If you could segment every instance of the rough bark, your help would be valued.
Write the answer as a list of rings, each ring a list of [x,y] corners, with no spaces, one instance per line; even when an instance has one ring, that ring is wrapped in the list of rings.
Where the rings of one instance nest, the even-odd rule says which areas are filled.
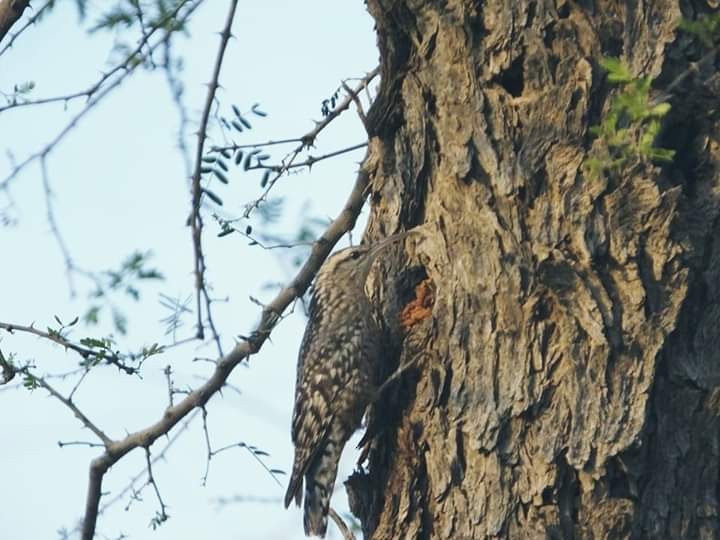
[[[679,17],[695,18],[717,7],[715,1],[469,1],[367,0],[377,25],[383,77],[379,96],[369,115],[378,167],[372,182],[373,208],[367,234],[372,238],[428,222],[431,230],[412,247],[405,289],[432,290],[432,315],[402,320],[410,333],[399,349],[400,363],[417,358],[416,365],[370,414],[376,423],[367,472],[357,473],[347,482],[353,511],[361,518],[366,538],[719,538],[718,489],[720,386],[720,225],[720,132],[718,124],[719,85],[713,57],[675,86],[661,144],[679,151],[672,165],[637,164],[616,177],[589,179],[581,168],[593,146],[588,127],[600,122],[613,91],[597,61],[603,56],[621,56],[637,76],[652,76],[663,89],[702,55],[697,41],[676,31]]]

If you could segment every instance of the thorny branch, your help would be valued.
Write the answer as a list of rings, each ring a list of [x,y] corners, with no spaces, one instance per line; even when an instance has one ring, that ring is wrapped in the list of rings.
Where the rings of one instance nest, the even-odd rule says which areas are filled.
[[[187,10],[178,18],[179,22],[186,22],[192,14],[204,0],[183,1],[166,17],[159,21],[141,40],[139,45],[119,64],[102,77],[99,81],[86,90],[69,95],[12,104],[0,108],[0,112],[15,107],[69,100],[80,97],[88,97],[87,101],[84,106],[53,139],[42,148],[15,165],[10,174],[0,181],[0,189],[6,190],[14,178],[31,163],[50,154],[53,150],[87,113],[91,111],[103,98],[116,88],[143,63],[138,61],[143,49],[147,44],[146,54],[149,54],[166,41],[168,35],[174,30],[165,30],[164,37],[150,45],[149,40],[155,32],[165,28],[168,22],[177,16],[183,7],[187,6]]]
[[[32,334],[58,344],[77,353],[85,360],[92,358],[104,361],[115,366],[129,375],[133,375],[137,373],[137,369],[133,367],[125,365],[122,361],[120,355],[100,349],[94,349],[76,344],[62,336],[60,332],[47,332],[37,329],[32,325],[28,326],[9,323],[0,322],[0,330],[4,330],[10,333],[17,331]]]
[[[309,258],[289,285],[280,291],[273,301],[263,308],[261,320],[253,333],[235,346],[227,355],[223,355],[210,314],[210,299],[205,283],[205,263],[201,245],[202,222],[200,211],[202,188],[200,184],[200,170],[209,117],[219,83],[219,75],[237,3],[232,0],[225,27],[221,35],[221,42],[201,121],[192,185],[192,212],[190,221],[193,231],[196,265],[195,271],[198,308],[198,330],[202,334],[201,300],[205,300],[207,320],[218,346],[220,357],[210,378],[201,386],[190,392],[178,403],[170,405],[155,423],[120,440],[111,439],[88,419],[72,402],[72,394],[67,399],[41,378],[33,378],[36,382],[64,404],[102,441],[104,452],[90,463],[87,498],[81,533],[84,540],[94,538],[98,515],[117,499],[112,500],[100,507],[103,477],[111,467],[136,447],[145,449],[148,479],[145,486],[152,484],[161,507],[159,519],[167,518],[166,508],[153,477],[151,465],[177,439],[178,431],[155,460],[150,458],[150,449],[157,439],[167,434],[184,419],[182,431],[198,411],[203,410],[211,397],[222,389],[234,368],[249,356],[258,352],[287,307],[306,291],[320,266],[336,242],[353,227],[365,199],[369,176],[374,168],[374,162],[368,159],[358,175],[355,185],[342,212],[312,246]],[[0,189],[6,188],[12,179],[33,160],[40,159],[43,167],[47,156],[84,115],[140,64],[128,63],[134,55],[151,53],[163,40],[150,45],[148,34],[127,60],[123,71],[114,70],[104,76],[99,83],[84,92],[54,99],[40,100],[34,104],[72,99],[85,95],[89,101],[53,141],[18,165],[0,185]],[[296,157],[304,148],[312,146],[318,134],[355,99],[350,95],[327,117],[300,139],[271,142],[267,144],[300,143],[293,156],[283,162],[260,199],[248,206],[247,215],[263,201],[278,178],[292,168]],[[134,373],[135,369],[123,365],[115,354],[83,347],[71,342],[58,333],[44,332],[33,327],[0,323],[0,328],[9,332],[22,331],[53,341],[80,354],[83,358],[96,357],[117,365],[129,373]],[[357,91],[364,89],[378,73],[377,68],[363,79]],[[186,19],[200,4],[202,0],[191,3],[182,18]],[[225,447],[214,451],[207,447],[210,456],[229,448]],[[69,256],[61,241],[61,248],[68,264]],[[44,179],[48,197],[50,192],[45,175]],[[305,162],[294,166],[307,166],[312,163]],[[182,2],[176,12],[189,3]],[[313,163],[324,158],[311,158]],[[128,490],[138,481],[133,479]],[[258,459],[254,452],[245,446]]]
[[[64,95],[16,102],[0,107],[0,113],[11,109],[60,102],[66,103],[79,98],[90,98],[109,80],[119,72],[123,78],[134,68],[142,63],[137,61],[143,59],[143,49],[147,46],[147,55],[151,54],[158,46],[164,42],[169,33],[166,31],[164,39],[152,45],[148,45],[151,38],[158,30],[165,29],[170,21],[176,17],[179,12],[191,0],[186,0],[177,5],[173,11],[149,28],[147,32],[143,34],[137,46],[119,63],[86,89]],[[194,9],[193,8],[184,16],[185,20]]]
[[[367,88],[370,83],[379,73],[379,66],[365,76],[351,94],[346,96],[322,121],[317,122],[314,128],[299,138],[276,141],[269,141],[268,145],[289,143],[299,141],[299,145],[288,154],[279,165],[273,166],[274,175],[268,181],[264,191],[259,198],[247,204],[242,218],[248,218],[255,209],[266,200],[275,183],[289,170],[296,167],[308,166],[320,160],[320,158],[311,158],[301,164],[296,164],[295,161],[303,150],[312,146],[318,136],[327,126],[353,103],[358,93]],[[235,151],[249,146],[247,145],[232,145],[223,147],[213,147],[212,151],[218,152],[227,151]],[[264,145],[249,145],[256,148]],[[347,149],[338,153],[351,150]],[[358,144],[357,148],[362,147]]]
[[[225,384],[227,379],[237,365],[261,349],[281,315],[292,302],[304,294],[316,273],[334,245],[348,230],[352,229],[365,201],[369,176],[375,171],[377,155],[372,151],[372,144],[344,208],[323,234],[313,245],[310,256],[290,284],[281,290],[278,294],[263,310],[261,320],[251,336],[240,342],[226,355],[217,362],[213,373],[207,381],[173,406],[166,409],[158,421],[144,429],[129,435],[122,440],[114,441],[107,445],[104,453],[93,460],[90,465],[86,507],[82,530],[82,540],[92,540],[96,527],[103,479],[110,467],[135,448],[148,448],[159,438],[168,433],[173,427],[194,410],[204,407],[208,402]]]
[[[128,482],[125,487],[104,503],[99,509],[98,514],[100,515],[119,502],[124,499],[127,494],[132,491],[135,498],[149,485],[147,481],[147,469],[143,466]],[[164,458],[171,448],[184,433],[198,414],[199,409],[195,409],[183,422],[179,428],[172,435],[159,452],[153,453],[151,461],[153,465]],[[79,525],[72,531],[73,533],[80,532],[82,528],[82,520]],[[136,489],[135,486],[142,478],[146,478],[146,481]]]
[[[220,73],[227,45],[232,34],[231,31],[237,5],[237,0],[232,0],[230,5],[224,28],[220,35],[220,43],[213,71],[212,79],[209,84],[199,129],[197,134],[198,138],[191,188],[192,194],[191,214],[189,219],[192,231],[194,255],[197,322],[196,334],[199,339],[204,339],[203,309],[202,300],[205,299],[206,317],[220,356],[223,355],[220,339],[213,322],[211,312],[211,301],[209,296],[205,279],[206,266],[202,246],[202,237],[203,221],[200,211],[201,199],[203,192],[201,184],[201,174],[202,160],[209,119],[219,82]]]
[[[247,168],[248,171],[252,170],[263,169],[269,170],[275,172],[287,171],[294,168],[308,167],[312,167],[315,163],[366,147],[368,143],[367,142],[361,143],[316,157],[311,155],[303,162],[288,164],[290,165],[266,165],[260,164]]]
[[[67,378],[79,374],[88,370],[84,367],[79,367],[79,368],[64,372],[53,374],[49,374],[42,376],[46,381],[53,379],[65,380]],[[8,379],[4,383],[0,383],[0,392],[10,390],[18,389],[24,387],[24,384],[21,382],[10,385]],[[5,365],[2,361],[9,362],[2,355],[0,350],[0,365],[5,372]],[[17,368],[12,363],[8,363],[8,368],[12,370],[13,376],[17,373]]]
[[[11,48],[15,41],[24,31],[35,23],[47,8],[51,7],[54,0],[48,0],[18,29],[18,31],[12,34],[7,42],[0,51],[0,55],[4,54],[9,48]],[[1,41],[9,28],[3,32],[0,29],[0,39]],[[13,4],[12,0],[6,0],[0,3],[9,4]],[[15,2],[21,4],[29,4],[29,2]]]
[[[36,376],[30,372],[28,367],[18,368],[18,371],[30,377],[33,383],[41,387],[50,393],[55,398],[72,411],[75,416],[81,421],[83,425],[89,429],[98,437],[105,447],[112,443],[112,440],[78,408],[72,400],[71,396],[67,398],[60,393],[43,378]]]

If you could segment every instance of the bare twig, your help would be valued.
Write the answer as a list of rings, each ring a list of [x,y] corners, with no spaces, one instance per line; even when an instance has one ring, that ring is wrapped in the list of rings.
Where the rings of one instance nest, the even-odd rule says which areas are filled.
[[[261,458],[261,456],[269,455],[267,453],[260,450],[253,446],[251,446],[244,442],[240,442],[222,447],[210,453],[213,456],[223,452],[235,448],[245,449],[263,468],[273,479],[277,485],[282,487],[282,484],[277,480],[276,474],[281,474],[281,472],[275,469],[270,469]]]
[[[366,147],[368,143],[364,142],[342,149],[319,156],[315,157],[311,155],[303,162],[288,164],[290,165],[267,165],[259,164],[248,168],[247,170],[266,169],[275,172],[284,172],[294,168],[311,167],[318,162]]]
[[[78,379],[78,380],[73,387],[69,395],[68,396],[68,400],[72,400],[76,392],[87,376],[90,371],[89,367],[85,367],[85,369],[81,376]]]
[[[26,367],[18,370],[31,378],[33,382],[47,391],[55,398],[72,411],[75,416],[81,421],[83,425],[92,431],[102,442],[106,449],[114,442],[96,425],[74,404],[70,398],[66,398],[61,394],[43,378],[36,376]]]
[[[300,144],[282,160],[282,163],[276,167],[276,171],[274,176],[268,180],[267,185],[260,197],[246,205],[243,217],[248,218],[253,211],[262,203],[266,200],[268,195],[277,181],[289,170],[294,167],[295,160],[304,149],[312,146],[320,132],[324,129],[336,118],[344,111],[348,109],[349,105],[353,102],[353,95],[348,95],[341,101],[333,111],[321,121],[316,123],[316,127],[299,138]],[[379,72],[379,66],[362,78],[358,86],[354,90],[355,94],[366,88]]]
[[[159,504],[160,506],[160,511],[153,520],[153,528],[167,520],[169,516],[166,511],[167,508],[160,493],[159,488],[153,474],[152,467],[153,462],[151,459],[151,455],[149,447],[145,447],[146,462],[148,479],[147,483],[152,486]]]
[[[199,409],[196,409],[187,417],[179,428],[175,431],[173,435],[159,452],[153,454],[152,462],[153,464],[164,458],[167,453],[182,434],[186,432],[189,426],[199,412]],[[101,514],[119,501],[123,499],[128,492],[134,489],[135,484],[144,477],[146,473],[146,469],[142,468],[136,475],[131,478],[126,487],[102,505],[98,513]],[[135,491],[139,493],[147,484]]]
[[[115,354],[111,354],[104,350],[97,350],[82,346],[65,339],[59,332],[46,332],[38,329],[31,325],[29,326],[0,322],[0,330],[4,330],[10,333],[17,331],[32,334],[60,345],[77,353],[84,359],[93,358],[100,359],[115,366],[119,369],[130,375],[137,374],[137,369],[122,363],[120,355]]]
[[[99,443],[95,443],[87,441],[58,441],[57,445],[61,448],[68,446],[86,446],[91,448],[98,447],[104,447],[104,445]]]
[[[168,364],[163,371],[166,378],[167,385],[168,391],[168,399],[169,407],[172,407],[174,403],[174,386],[172,378],[172,367]]]
[[[234,152],[238,150],[250,148],[258,148],[270,146],[302,142],[302,138],[288,138],[290,139],[285,139],[273,141],[274,140],[259,143],[242,145],[234,144],[226,146],[213,146],[211,151],[220,153],[229,151]]]
[[[0,51],[0,55],[4,54],[14,43],[17,38],[28,28],[35,23],[47,8],[51,7],[55,0],[47,0],[32,16],[19,28],[17,32],[13,33],[2,49]],[[1,3],[8,4],[13,4],[12,0],[5,0]],[[21,4],[29,4],[29,2],[18,2]],[[0,40],[2,40],[3,35],[0,35]]]
[[[232,34],[231,31],[237,5],[237,0],[231,0],[229,9],[223,30],[220,35],[220,43],[216,58],[211,80],[209,84],[199,129],[197,134],[198,138],[192,182],[192,199],[190,221],[192,232],[194,255],[197,320],[196,332],[199,339],[204,339],[203,309],[202,300],[204,296],[207,311],[206,316],[220,356],[223,356],[221,343],[213,322],[210,309],[211,303],[205,281],[206,266],[202,246],[202,236],[203,222],[200,210],[202,193],[201,176],[202,160],[207,133],[209,117],[219,83],[220,74],[227,45]]]
[[[356,107],[357,113],[360,118],[367,133],[369,133],[369,128],[367,119],[361,102],[358,96],[358,92],[356,92],[348,86],[346,82],[342,80],[342,85],[345,90],[351,97]]]
[[[149,50],[153,50],[163,43],[162,39],[152,44],[148,42],[151,35],[158,30],[165,28],[170,20],[185,6],[189,6],[180,21],[186,21],[204,0],[183,1],[166,17],[155,25],[148,35],[143,38],[139,46],[127,56],[125,60],[105,75],[96,83],[86,90],[69,95],[12,104],[0,108],[0,112],[10,108],[69,100],[81,97],[87,97],[88,99],[81,111],[76,114],[54,138],[41,149],[33,153],[15,166],[10,173],[0,183],[0,189],[6,190],[14,178],[31,163],[50,154],[53,150],[78,123],[89,112],[107,95],[116,88],[143,63],[136,60],[139,53],[146,44]],[[166,35],[173,30],[165,30]]]
[[[124,79],[137,66],[143,63],[137,61],[142,58],[143,50],[147,46],[147,54],[151,54],[158,46],[164,42],[169,32],[166,30],[169,22],[174,19],[183,7],[192,1],[185,0],[177,5],[173,11],[153,25],[147,33],[143,34],[137,46],[119,63],[86,89],[64,95],[38,99],[13,102],[0,108],[0,113],[10,109],[62,102],[66,104],[70,101],[81,98],[91,98],[108,81],[118,74]],[[165,38],[151,45],[149,41],[156,32],[165,29]],[[193,5],[183,17],[186,21],[187,18],[202,0]]]
[[[206,446],[207,453],[206,458],[206,467],[205,472],[202,478],[202,485],[206,487],[207,480],[209,473],[211,460],[214,454],[211,445],[207,424],[207,409],[203,406],[201,409],[202,413],[203,429]]]
[[[79,367],[79,368],[68,371],[55,374],[47,374],[42,377],[46,380],[63,380],[71,376],[76,375],[79,373],[86,371],[86,367]],[[7,390],[19,389],[24,387],[23,381],[20,381],[11,385],[9,384],[4,385],[0,385],[0,392]],[[14,370],[17,372],[17,369]]]
[[[40,159],[41,176],[44,190],[47,221],[50,226],[51,232],[57,243],[63,257],[64,261],[69,290],[72,297],[74,297],[76,293],[73,277],[73,273],[76,268],[66,243],[59,229],[55,215],[52,199],[54,195],[51,190],[47,168],[46,157],[44,154]]]
[[[90,463],[87,498],[82,530],[82,540],[92,540],[95,532],[104,476],[110,468],[132,450],[142,447],[148,447],[171,430],[178,423],[195,409],[203,407],[224,385],[234,368],[251,355],[257,353],[266,341],[280,316],[291,303],[306,291],[316,273],[336,242],[353,227],[365,200],[369,178],[377,166],[378,156],[370,149],[369,155],[359,173],[353,189],[342,211],[313,246],[309,257],[290,284],[283,289],[263,311],[260,322],[250,337],[239,343],[226,355],[218,361],[212,374],[208,380],[172,407],[166,409],[155,423],[118,441],[113,442],[104,452]]]
[[[30,0],[0,0],[0,41],[5,36],[10,29],[20,18],[25,9],[30,4]]]

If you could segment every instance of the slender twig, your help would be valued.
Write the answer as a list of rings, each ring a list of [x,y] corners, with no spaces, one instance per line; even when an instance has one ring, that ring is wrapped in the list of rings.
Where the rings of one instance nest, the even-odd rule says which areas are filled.
[[[345,97],[330,114],[321,121],[316,123],[315,127],[300,138],[300,143],[282,162],[277,168],[274,176],[268,180],[266,187],[260,197],[246,205],[243,217],[247,219],[255,209],[266,200],[275,183],[294,165],[296,159],[303,150],[312,146],[320,132],[324,129],[336,118],[343,112],[348,109],[353,100],[353,94]],[[354,95],[366,88],[370,83],[379,73],[379,66],[365,76],[354,90]]]
[[[361,120],[366,131],[369,132],[368,120],[366,116],[361,102],[358,96],[358,92],[356,92],[348,86],[346,82],[342,80],[342,85],[345,90],[352,98],[355,104],[357,113]]]
[[[166,378],[168,393],[168,399],[169,407],[172,407],[174,403],[174,386],[172,378],[172,366],[168,364],[163,371]]]
[[[175,18],[182,8],[192,0],[183,0],[172,11],[152,26],[148,32],[143,34],[137,46],[123,60],[102,76],[94,83],[86,89],[64,95],[16,102],[0,107],[0,113],[11,109],[62,102],[66,103],[79,98],[90,98],[109,80],[118,73],[124,79],[136,66],[143,64],[137,60],[142,56],[143,50],[147,45],[147,54],[151,54],[162,42],[162,40],[150,46],[149,41],[158,30],[167,29],[168,22]],[[195,9],[196,5],[190,9],[185,18]]]
[[[195,162],[192,180],[192,197],[190,221],[192,232],[194,255],[194,266],[196,297],[197,323],[196,333],[199,339],[204,339],[203,308],[202,301],[204,296],[207,311],[206,316],[220,356],[223,356],[220,339],[213,323],[210,308],[210,300],[205,281],[206,266],[202,246],[202,237],[203,221],[200,211],[201,199],[203,191],[201,185],[201,176],[202,160],[210,115],[216,92],[219,86],[219,79],[225,53],[231,34],[232,26],[237,6],[237,0],[231,0],[224,27],[220,35],[220,43],[214,65],[212,77],[209,84],[198,132],[198,141],[195,157]]]
[[[211,461],[214,454],[212,448],[208,429],[207,424],[207,410],[204,406],[201,408],[202,416],[202,424],[207,453],[206,458],[206,466],[204,474],[201,481],[203,486],[206,486],[209,474]]]
[[[4,330],[10,333],[17,331],[32,334],[60,345],[77,353],[84,359],[93,358],[101,359],[115,366],[119,369],[130,375],[137,374],[137,369],[122,363],[119,355],[115,354],[111,354],[104,350],[97,350],[82,346],[65,339],[59,332],[47,332],[37,329],[32,325],[28,326],[9,323],[0,322],[0,330]]]
[[[284,249],[289,249],[297,247],[306,246],[311,246],[313,242],[307,241],[301,241],[289,243],[266,244],[254,237],[248,234],[243,231],[233,228],[237,233],[251,241],[250,242],[250,245],[256,245],[263,249],[267,250]]]
[[[29,6],[31,0],[0,0],[0,40],[5,36],[10,29],[20,18],[25,9]]]
[[[46,9],[50,7],[54,2],[54,0],[48,0],[33,15],[27,20],[23,26],[19,28],[17,32],[13,33],[7,41],[3,48],[0,51],[0,55],[4,54],[14,43],[17,38],[28,28],[36,22]]]
[[[248,168],[247,170],[266,169],[275,172],[285,171],[296,168],[307,167],[312,167],[315,163],[350,152],[367,147],[368,142],[364,142],[319,156],[315,157],[310,155],[305,161],[284,166],[282,165],[269,165],[259,164]]]
[[[91,370],[87,367],[86,367],[84,371],[80,377],[79,376],[78,380],[73,387],[69,395],[68,396],[68,400],[72,400],[76,392]]]
[[[116,88],[143,63],[133,61],[134,56],[140,52],[140,48],[136,48],[126,59],[124,63],[117,66],[110,73],[119,73],[112,81],[108,83],[109,77],[104,76],[101,80],[100,86],[94,85],[88,90],[70,95],[23,103],[27,104],[34,104],[47,103],[76,97],[87,96],[88,100],[80,112],[75,115],[56,136],[41,149],[31,154],[15,166],[10,173],[0,183],[0,190],[6,190],[14,178],[31,163],[37,159],[43,158],[50,154],[54,149],[77,124],[106,96]],[[180,19],[185,22],[204,0],[195,0],[192,4],[188,1],[180,3],[173,13],[177,13],[184,5],[190,4],[187,10]],[[159,41],[148,46],[152,51],[164,41]],[[163,27],[160,22],[154,28],[152,32]],[[172,18],[172,14],[162,20],[166,23]],[[107,84],[101,89],[101,85],[107,82]],[[0,108],[0,112],[8,108]],[[166,30],[167,34],[173,30]]]
[[[240,442],[222,447],[210,453],[211,456],[213,456],[234,448],[240,448],[246,450],[263,468],[273,479],[275,483],[282,487],[282,485],[277,478],[276,475],[280,471],[270,469],[261,458],[262,455],[269,455],[265,452],[261,452],[256,448],[246,444],[245,442]]]
[[[234,144],[226,146],[213,146],[210,151],[217,152],[230,151],[232,152],[243,149],[252,148],[258,148],[276,145],[280,145],[293,143],[302,142],[302,138],[288,138],[290,139],[274,140],[259,143],[238,145],[239,144]]]
[[[368,156],[360,170],[354,186],[342,211],[313,245],[310,256],[289,285],[282,289],[263,311],[260,322],[250,337],[240,342],[226,355],[218,361],[212,374],[208,380],[172,407],[166,409],[155,423],[110,445],[103,454],[90,463],[86,506],[82,529],[82,540],[92,540],[95,533],[104,476],[110,468],[132,450],[141,447],[149,447],[159,438],[167,434],[173,427],[194,410],[202,407],[221,389],[236,366],[261,349],[281,315],[292,302],[304,294],[321,265],[337,241],[353,227],[364,203],[370,175],[374,174],[379,156],[371,143]]]
[[[152,467],[153,463],[149,447],[145,447],[146,462],[148,478],[147,483],[152,486],[159,504],[160,506],[160,513],[155,519],[158,524],[167,520],[169,516],[166,511],[166,506],[160,493],[159,488],[153,474]]]
[[[196,416],[199,412],[198,408],[190,414],[167,442],[163,448],[158,452],[153,454],[152,462],[153,464],[164,458],[167,453],[184,432],[185,433]],[[143,468],[134,475],[125,487],[106,502],[105,502],[99,510],[99,514],[104,513],[109,508],[124,498],[129,491],[133,490],[136,483],[144,477],[147,469]],[[142,491],[141,487],[137,492]]]
[[[61,448],[68,446],[86,446],[91,448],[98,447],[104,447],[104,445],[99,443],[95,443],[87,441],[58,441],[57,445]]]
[[[85,367],[81,367],[70,371],[54,374],[47,374],[42,377],[46,380],[63,380],[71,376],[76,375],[81,372],[87,371]],[[24,388],[23,380],[19,382],[11,385],[7,384],[3,386],[0,386],[0,392],[7,390]]]
[[[36,376],[30,372],[28,368],[22,368],[20,371],[32,378],[32,381],[50,393],[55,398],[72,411],[75,416],[81,421],[83,425],[92,431],[102,442],[106,449],[115,442],[111,439],[96,425],[74,404],[70,398],[66,398],[61,394],[43,378]]]
[[[54,195],[51,190],[48,173],[46,159],[44,154],[40,159],[40,163],[41,175],[45,197],[46,215],[49,226],[63,257],[64,261],[69,290],[71,297],[75,297],[76,293],[73,277],[73,273],[75,269],[75,265],[73,261],[68,247],[60,231],[55,215],[52,199]]]

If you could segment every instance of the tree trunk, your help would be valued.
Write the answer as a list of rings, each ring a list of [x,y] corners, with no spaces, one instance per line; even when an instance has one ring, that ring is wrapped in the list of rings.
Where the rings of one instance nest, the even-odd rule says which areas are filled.
[[[680,17],[698,18],[718,1],[469,1],[367,0],[377,25],[383,84],[368,117],[377,167],[372,183],[373,208],[367,235],[382,236],[427,222],[430,231],[422,239],[409,241],[413,271],[405,275],[420,298],[406,300],[400,322],[408,331],[398,362],[415,362],[393,391],[386,392],[370,414],[378,423],[369,451],[368,471],[356,473],[347,483],[352,509],[361,520],[366,538],[717,538],[720,384],[720,284],[718,78],[713,57],[678,79],[704,52],[696,39],[677,30]],[[661,145],[678,151],[673,163],[662,166],[639,162],[615,176],[591,178],[581,169],[594,144],[588,128],[601,122],[614,91],[598,61],[604,56],[620,56],[637,76],[651,76],[658,91],[672,87],[672,109],[665,122]]]

